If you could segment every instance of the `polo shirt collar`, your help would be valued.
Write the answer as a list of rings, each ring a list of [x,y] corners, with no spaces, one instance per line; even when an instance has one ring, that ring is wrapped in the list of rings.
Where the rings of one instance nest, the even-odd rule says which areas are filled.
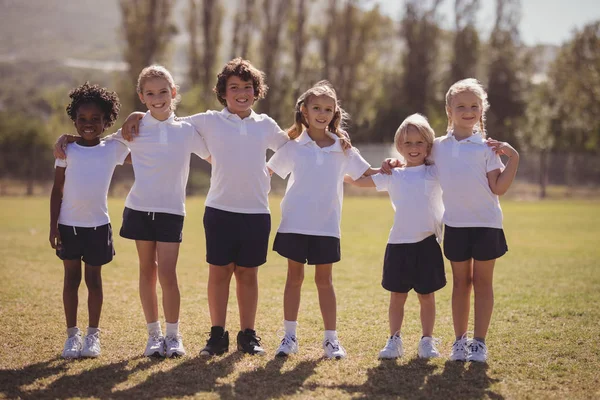
[[[480,132],[475,132],[475,133],[468,137],[460,141],[461,142],[467,142],[477,144],[484,144],[487,142],[483,138]],[[452,139],[455,141],[459,142],[454,136],[454,135],[453,131],[449,131],[445,137],[443,138],[448,139]]]
[[[229,119],[241,119],[237,114],[233,113],[230,112],[226,106],[221,112],[221,114],[224,118]],[[250,114],[247,118],[257,121],[259,120],[259,116],[258,114],[253,111],[255,110],[250,109]]]
[[[343,152],[343,150],[339,138],[333,133],[327,130],[326,129],[326,134],[331,138],[335,140],[335,143],[330,146],[321,149],[322,151],[327,152]],[[316,144],[308,134],[308,133],[305,129],[300,136],[296,139],[299,145],[305,145],[312,142]]]
[[[150,111],[147,111],[143,117],[142,116],[141,123],[145,126],[152,126],[156,125],[160,123],[164,123],[173,124],[175,121],[175,115],[172,111],[170,115],[166,120],[162,121],[158,120],[152,116]]]

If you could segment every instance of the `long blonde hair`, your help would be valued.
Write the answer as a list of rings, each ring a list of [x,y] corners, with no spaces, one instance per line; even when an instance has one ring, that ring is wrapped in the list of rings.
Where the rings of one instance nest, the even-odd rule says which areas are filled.
[[[136,88],[137,93],[141,94],[143,90],[143,86],[146,81],[150,79],[157,78],[162,78],[166,80],[171,90],[175,90],[177,94],[171,103],[170,109],[174,111],[181,99],[181,95],[179,93],[179,85],[176,85],[173,78],[171,74],[164,66],[158,65],[150,65],[152,66],[145,67],[140,73],[138,77]]]
[[[446,94],[446,112],[448,119],[448,130],[453,129],[453,123],[452,118],[449,112],[453,98],[459,93],[468,92],[472,93],[479,98],[481,105],[481,116],[478,123],[479,129],[478,129],[484,139],[486,136],[485,125],[486,113],[490,106],[488,100],[488,96],[482,84],[476,79],[472,78],[468,78],[456,82],[451,86]]]
[[[432,163],[429,159],[435,138],[435,134],[426,117],[421,114],[416,113],[407,117],[401,124],[397,130],[394,137],[394,143],[398,152],[400,152],[400,145],[407,135],[409,127],[413,127],[417,130],[428,146],[428,153],[424,163],[427,165],[431,165]]]
[[[328,130],[343,140],[348,138],[341,130],[345,127],[345,123],[349,117],[347,113],[340,107],[336,92],[331,83],[326,80],[321,80],[301,95],[296,102],[294,112],[294,124],[286,130],[289,138],[293,140],[300,136],[304,129],[309,126],[303,114],[303,112],[312,97],[325,96],[329,97],[334,101],[335,105],[334,115],[328,126]]]

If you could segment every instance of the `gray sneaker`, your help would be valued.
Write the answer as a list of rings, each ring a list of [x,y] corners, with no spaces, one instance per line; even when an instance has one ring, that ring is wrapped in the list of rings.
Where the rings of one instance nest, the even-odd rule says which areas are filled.
[[[62,357],[66,359],[73,359],[81,357],[82,343],[82,339],[81,332],[77,330],[77,333],[73,335],[68,337],[64,345],[64,348],[62,353]]]
[[[99,330],[93,334],[89,334],[85,336],[83,344],[83,348],[81,352],[81,356],[84,357],[95,358],[101,355],[100,333]]]

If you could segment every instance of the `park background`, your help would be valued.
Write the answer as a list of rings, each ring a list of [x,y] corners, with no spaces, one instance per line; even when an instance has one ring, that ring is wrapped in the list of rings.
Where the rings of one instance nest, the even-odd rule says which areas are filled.
[[[0,280],[0,397],[18,398],[122,397],[149,398],[196,396],[222,398],[332,397],[337,398],[598,398],[600,357],[599,328],[600,275],[598,267],[600,228],[600,118],[600,8],[595,1],[478,0],[372,1],[245,0],[231,1],[199,0],[0,0]],[[491,106],[486,127],[491,137],[511,142],[522,154],[518,178],[503,202],[510,253],[498,262],[496,277],[496,306],[489,337],[492,358],[488,366],[457,365],[445,361],[452,341],[449,285],[439,293],[436,335],[442,338],[443,359],[425,363],[414,358],[419,333],[417,298],[409,297],[404,331],[407,356],[398,362],[380,363],[375,359],[387,331],[387,295],[379,285],[381,259],[393,212],[385,196],[347,197],[343,220],[343,260],[336,269],[335,284],[338,294],[340,335],[351,356],[341,364],[320,360],[320,317],[309,267],[305,281],[300,319],[302,355],[286,361],[272,359],[281,323],[285,260],[272,253],[262,271],[257,327],[270,356],[259,359],[231,355],[208,361],[197,358],[209,327],[202,223],[203,199],[209,184],[209,165],[193,158],[188,191],[188,215],[178,269],[182,288],[182,327],[190,357],[158,363],[138,357],[144,341],[143,318],[137,295],[137,258],[132,244],[116,237],[117,257],[104,272],[103,357],[68,364],[58,358],[65,334],[61,302],[62,269],[47,242],[49,195],[53,174],[52,144],[60,134],[75,131],[65,112],[70,89],[88,80],[119,92],[123,107],[115,130],[130,111],[143,109],[133,90],[139,70],[151,63],[162,63],[172,70],[184,96],[177,113],[182,116],[220,107],[211,90],[222,65],[234,56],[243,56],[267,73],[270,94],[254,108],[271,116],[283,127],[290,126],[296,97],[319,79],[330,79],[352,120],[348,130],[354,143],[374,166],[393,152],[391,142],[398,124],[413,111],[427,114],[438,136],[445,133],[444,94],[451,83],[465,77],[477,77],[488,90]],[[117,167],[111,188],[110,207],[114,230],[118,231],[124,198],[134,178],[130,167]],[[271,201],[274,227],[279,223],[278,203],[285,183],[274,177]],[[80,327],[87,321],[84,283],[80,291]],[[228,324],[231,331],[237,330],[237,310],[232,296]],[[374,193],[349,189],[350,195]]]

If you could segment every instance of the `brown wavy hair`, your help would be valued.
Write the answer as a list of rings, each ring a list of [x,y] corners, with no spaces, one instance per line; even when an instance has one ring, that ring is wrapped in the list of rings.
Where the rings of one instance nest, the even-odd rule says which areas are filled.
[[[218,100],[223,106],[227,106],[225,98],[227,79],[232,76],[236,76],[245,81],[252,81],[254,90],[254,102],[264,98],[268,91],[268,87],[265,81],[266,79],[264,72],[255,67],[247,60],[238,57],[228,62],[217,76],[217,82],[213,90],[216,95]]]

